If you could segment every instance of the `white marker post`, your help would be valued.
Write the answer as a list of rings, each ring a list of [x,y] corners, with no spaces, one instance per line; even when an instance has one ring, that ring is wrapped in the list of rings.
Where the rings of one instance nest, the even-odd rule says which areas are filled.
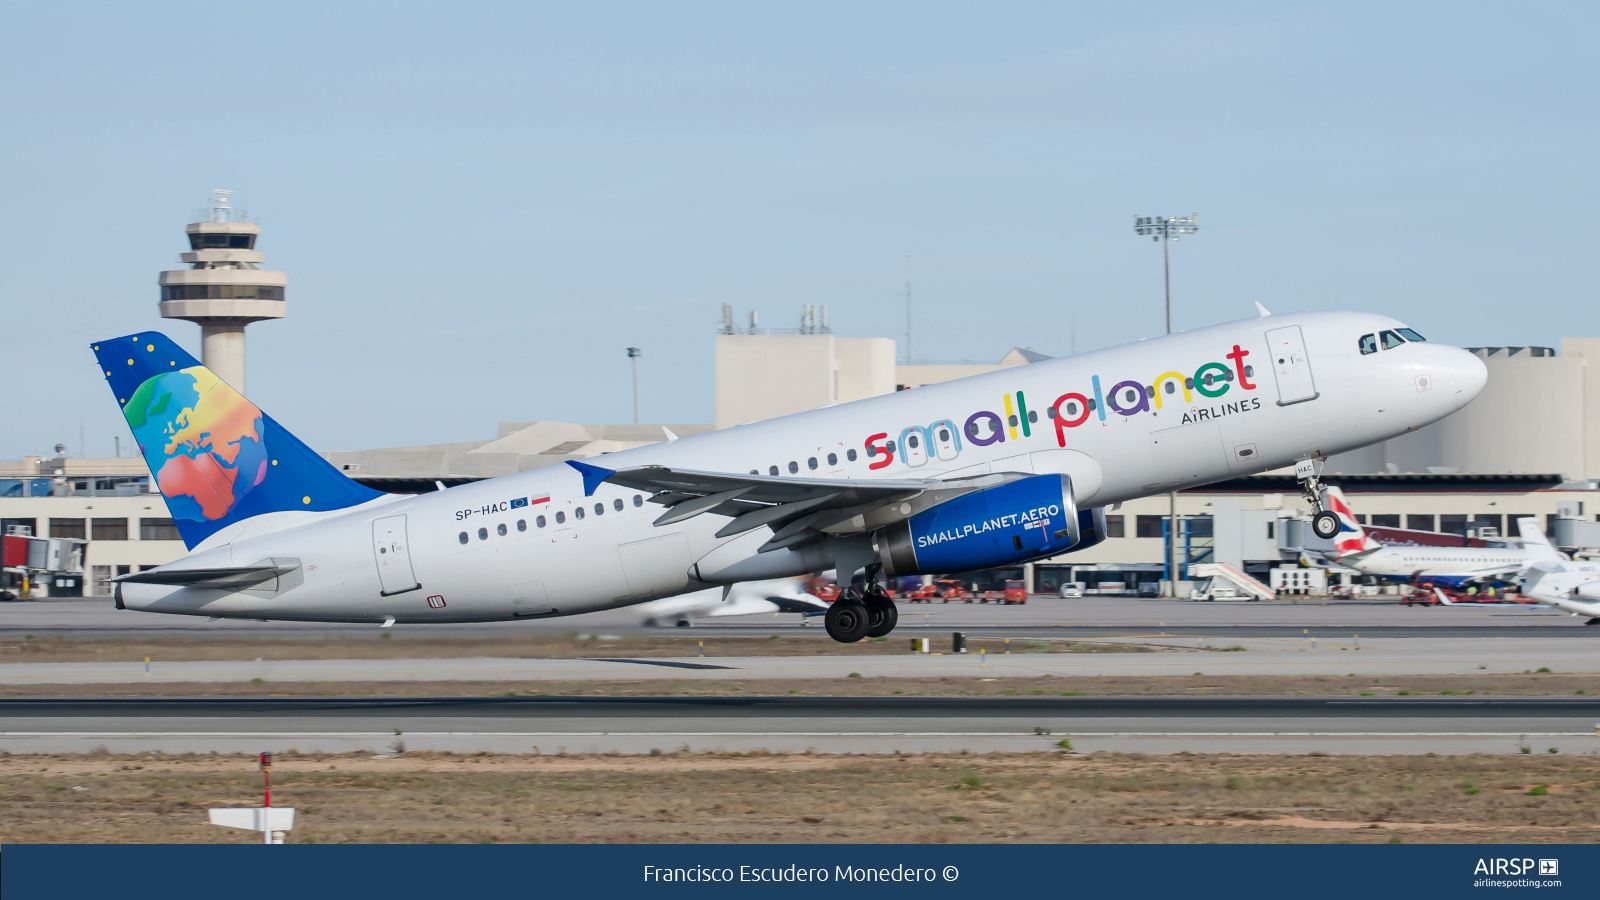
[[[264,834],[263,844],[284,844],[285,833],[293,828],[295,808],[275,808],[271,806],[270,783],[271,753],[262,753],[259,758],[264,778],[264,806],[260,808],[213,808],[208,810],[210,823],[218,826],[260,831]]]

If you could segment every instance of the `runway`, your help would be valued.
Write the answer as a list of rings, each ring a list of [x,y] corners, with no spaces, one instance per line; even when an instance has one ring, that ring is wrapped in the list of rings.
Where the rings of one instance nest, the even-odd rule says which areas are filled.
[[[1394,637],[1460,637],[1504,635],[1600,637],[1600,627],[1584,628],[1584,621],[1551,609],[1502,607],[1452,608],[1405,607],[1390,597],[1324,603],[1321,599],[1286,598],[1260,603],[1211,603],[1109,596],[1066,600],[1041,594],[1018,606],[987,604],[900,604],[901,620],[895,634],[913,636],[961,630],[974,635],[1053,638],[1100,637],[1166,630],[1207,637],[1241,636],[1292,637],[1305,630]],[[222,620],[118,610],[107,599],[65,599],[0,604],[0,638],[15,639],[27,634],[72,637],[145,637],[222,636],[338,638],[373,634],[377,625]],[[692,630],[645,627],[637,610],[624,609],[553,619],[468,624],[396,626],[397,634],[420,633],[442,637],[472,637],[577,632],[623,635],[679,632],[696,636],[821,633],[820,620],[803,626],[799,615],[778,614],[700,619]]]
[[[1131,698],[680,698],[519,697],[515,698],[236,699],[230,698],[0,700],[0,749],[10,753],[107,752],[197,753],[442,751],[546,754],[750,751],[868,753],[967,752],[1059,752],[1064,738],[1075,752],[1110,751],[1160,753],[1493,753],[1600,752],[1600,698],[1519,698],[1487,699],[1179,697]]]
[[[1522,673],[1547,668],[1563,674],[1600,673],[1600,654],[1588,636],[1572,638],[1401,638],[1372,640],[1344,638],[1214,639],[1135,634],[1118,640],[1155,647],[1159,652],[904,654],[642,658],[506,658],[306,659],[119,662],[0,663],[0,685],[229,682],[468,681],[539,682],[553,680],[721,680],[874,677],[919,678],[980,675],[985,677],[1223,675],[1426,675]]]

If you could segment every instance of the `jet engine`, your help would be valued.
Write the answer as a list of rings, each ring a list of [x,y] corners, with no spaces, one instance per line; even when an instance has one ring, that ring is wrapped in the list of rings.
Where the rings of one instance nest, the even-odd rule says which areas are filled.
[[[1077,510],[1069,475],[1038,475],[963,495],[871,533],[872,545],[888,576],[964,571],[1018,564],[1097,544],[1105,539],[1105,521],[1102,509]]]

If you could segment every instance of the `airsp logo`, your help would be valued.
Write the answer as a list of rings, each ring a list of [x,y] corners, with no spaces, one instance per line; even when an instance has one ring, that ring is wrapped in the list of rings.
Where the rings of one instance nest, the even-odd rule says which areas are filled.
[[[1474,875],[1508,875],[1519,876],[1534,872],[1535,860],[1528,858],[1480,858],[1474,871]],[[1553,876],[1558,874],[1559,866],[1557,859],[1541,859],[1537,861],[1538,873],[1542,876]]]

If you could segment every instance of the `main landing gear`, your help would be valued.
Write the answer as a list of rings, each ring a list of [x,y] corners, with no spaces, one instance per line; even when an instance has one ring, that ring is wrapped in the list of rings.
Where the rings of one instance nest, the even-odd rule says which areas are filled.
[[[1325,496],[1325,488],[1320,481],[1316,459],[1297,462],[1295,474],[1302,488],[1303,496],[1311,505],[1313,511],[1312,530],[1315,536],[1324,540],[1331,540],[1341,531],[1341,523],[1337,514],[1326,508]]]
[[[844,590],[829,608],[824,618],[827,634],[840,643],[853,643],[869,637],[873,638],[887,636],[898,622],[898,610],[894,602],[870,576],[865,593],[859,592],[852,587]]]

